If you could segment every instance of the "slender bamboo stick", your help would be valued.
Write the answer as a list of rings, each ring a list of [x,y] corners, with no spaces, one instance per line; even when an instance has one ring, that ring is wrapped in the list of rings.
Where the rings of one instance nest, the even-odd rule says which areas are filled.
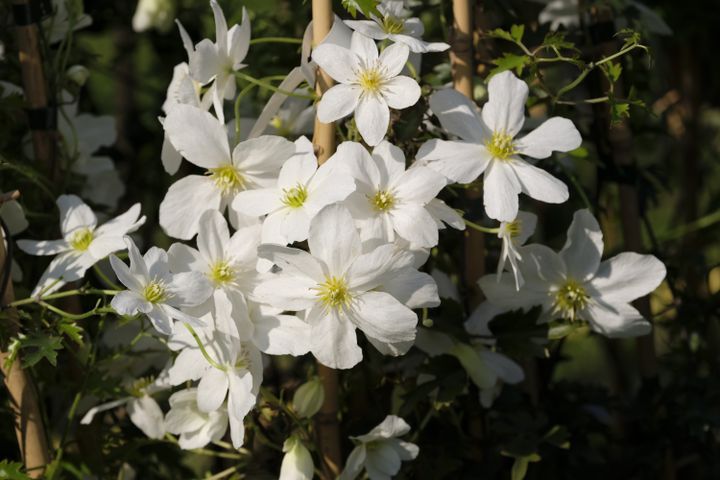
[[[450,55],[454,88],[472,100],[473,96],[473,50],[472,46],[473,22],[473,2],[469,0],[453,0],[453,28]],[[484,233],[468,228],[465,232],[465,283],[469,291],[469,303],[472,308],[481,302],[482,295],[476,281],[484,274],[485,266]],[[479,188],[467,189],[466,199],[469,205],[479,204],[483,194]]]
[[[21,359],[17,356],[9,369],[4,364],[10,353],[7,349],[7,345],[3,345],[0,349],[0,369],[4,377],[4,383],[9,395],[11,413],[14,418],[14,426],[21,455],[28,474],[31,478],[38,478],[43,475],[45,467],[50,462],[48,447],[40,409],[35,388],[30,377],[27,372],[21,369]],[[16,308],[6,308],[3,315],[7,321],[6,330],[11,337],[16,333],[19,322],[19,317]],[[4,267],[10,260],[5,245],[4,231],[0,228],[0,266]],[[8,280],[7,286],[2,294],[2,305],[6,305],[15,300],[12,281]],[[5,201],[17,198],[18,194],[0,198],[0,205]]]
[[[15,29],[19,53],[19,60],[21,68],[23,85],[27,106],[31,109],[41,111],[49,106],[48,86],[46,81],[40,49],[40,36],[38,27],[35,22],[28,25],[16,25]],[[50,178],[54,178],[57,172],[55,162],[55,136],[54,125],[48,125],[43,128],[31,128],[33,147],[36,159],[46,171]],[[30,10],[30,0],[13,0],[13,6],[20,9]]]
[[[325,392],[323,405],[315,417],[315,423],[319,452],[323,462],[322,468],[323,478],[328,480],[336,478],[342,469],[342,457],[338,411],[339,384],[337,371],[317,362],[317,370]],[[318,45],[326,36],[332,27],[334,19],[331,0],[312,0],[313,44]],[[314,126],[313,143],[319,164],[323,163],[334,153],[336,145],[334,123],[322,123],[316,117]],[[325,72],[318,68],[316,80],[316,92],[319,97],[332,86],[333,81]]]

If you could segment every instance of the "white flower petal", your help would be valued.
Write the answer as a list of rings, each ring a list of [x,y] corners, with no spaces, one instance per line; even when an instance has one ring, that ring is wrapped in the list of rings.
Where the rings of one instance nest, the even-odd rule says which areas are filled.
[[[315,289],[318,284],[306,277],[298,277],[282,275],[276,275],[260,283],[254,290],[253,295],[260,302],[290,311],[302,311],[310,308],[317,303],[317,298]]]
[[[491,159],[490,155],[481,144],[457,141],[448,141],[436,139],[431,139],[422,145],[416,156],[417,161],[439,173],[453,182],[462,183],[470,183],[486,170]]]
[[[197,250],[184,244],[178,243],[173,243],[170,247],[167,253],[170,270],[175,273],[193,271],[198,271],[202,272],[207,270],[208,266],[206,261]]]
[[[397,110],[404,109],[416,104],[421,95],[421,89],[417,82],[412,78],[405,76],[397,76],[383,83],[382,90],[382,94],[386,101],[388,106]]]
[[[97,224],[97,218],[93,212],[80,198],[75,195],[60,195],[57,200],[57,204],[60,211],[61,231],[64,237],[79,228],[88,228],[93,231]]]
[[[271,261],[283,270],[286,274],[296,277],[306,278],[320,284],[324,280],[326,273],[322,264],[312,255],[300,249],[270,244],[263,244],[258,247],[258,256]]]
[[[350,114],[357,108],[362,90],[359,86],[355,85],[338,84],[332,87],[324,93],[317,106],[317,111],[318,119],[324,123],[329,123],[342,118]]]
[[[345,467],[338,479],[341,480],[354,480],[362,471],[366,459],[367,453],[365,445],[361,444],[354,448],[345,463]]]
[[[63,252],[71,250],[70,246],[66,240],[39,241],[29,240],[23,240],[17,240],[17,246],[24,252],[31,255],[40,256],[56,255]]]
[[[156,401],[148,395],[131,400],[128,404],[127,408],[128,414],[133,424],[139,428],[147,437],[158,440],[164,437],[165,433],[163,413]]]
[[[37,286],[33,290],[31,295],[36,296],[42,291],[44,296],[58,290],[66,283],[82,279],[87,270],[98,261],[88,253],[79,254],[75,252],[67,252],[59,255],[52,260],[38,282]]]
[[[353,219],[346,207],[336,204],[322,209],[311,223],[308,241],[309,248],[312,255],[325,263],[329,270],[330,275],[342,275],[350,264],[361,253],[361,246],[359,234],[353,226]]]
[[[206,111],[190,105],[177,105],[168,114],[163,124],[165,131],[176,150],[190,162],[200,167],[209,169],[219,167],[230,163],[230,150],[224,125],[216,118]]]
[[[159,216],[160,225],[169,236],[189,241],[197,232],[199,219],[206,210],[219,210],[221,203],[221,193],[213,181],[208,177],[197,175],[189,175],[172,184],[160,205]]]
[[[226,220],[217,210],[207,210],[201,217],[199,221],[199,229],[197,239],[197,246],[200,253],[208,260],[214,263],[224,261],[226,248],[230,241],[230,235]]]
[[[204,85],[217,75],[221,68],[221,62],[216,45],[210,39],[204,39],[195,46],[195,52],[189,58],[189,65],[191,76],[197,81]]]
[[[403,202],[412,203],[416,203],[424,205],[430,202],[442,189],[446,184],[445,178],[437,172],[427,167],[415,166],[406,171],[396,182],[394,186],[394,190],[398,199]]]
[[[248,190],[239,192],[235,197],[231,205],[232,209],[247,216],[261,216],[276,211],[284,206],[279,197],[279,191],[275,188],[262,188],[260,189]]]
[[[482,143],[491,137],[492,133],[485,124],[475,103],[461,93],[453,89],[443,89],[432,94],[429,99],[429,104],[432,111],[438,118],[443,128],[452,134],[467,142]]]
[[[583,209],[575,212],[572,222],[568,230],[566,242],[563,248],[559,253],[567,267],[569,276],[580,282],[588,281],[597,272],[603,252],[603,234],[597,221],[589,210]]]
[[[143,289],[143,285],[135,274],[133,274],[126,264],[112,254],[110,257],[110,262],[113,269],[120,282],[132,291],[139,292]]]
[[[524,109],[528,94],[528,87],[526,83],[518,78],[510,71],[505,71],[492,77],[488,84],[488,102],[483,106],[482,115],[485,124],[494,132],[500,132],[514,137],[521,129],[524,123]]]
[[[547,172],[520,159],[511,160],[513,168],[522,187],[522,191],[532,198],[549,203],[564,203],[569,197],[568,187],[561,181]]]
[[[374,40],[357,32],[353,32],[351,39],[351,43],[350,50],[358,56],[361,61],[367,66],[376,64],[375,63],[378,58],[378,50]]]
[[[384,281],[379,289],[388,293],[409,308],[413,309],[426,308],[432,308],[440,305],[440,299],[438,295],[438,288],[432,277],[426,273],[417,270],[413,268],[405,268],[399,273]]]
[[[388,77],[397,77],[405,66],[407,62],[409,54],[409,49],[407,45],[400,43],[395,43],[385,48],[379,56],[379,62],[385,70],[385,75]],[[416,84],[418,83],[408,77],[398,77],[399,78],[407,78]],[[387,81],[384,85],[387,85]]]
[[[612,338],[619,337],[633,337],[647,335],[651,330],[651,324],[646,320],[642,316],[635,308],[628,304],[616,304],[612,305],[602,301],[598,302],[590,302],[584,311],[593,330]]]
[[[420,247],[425,247],[429,248],[437,245],[439,238],[436,222],[424,206],[412,204],[406,204],[393,209],[389,213],[394,229],[398,235],[411,243]]]
[[[544,122],[529,134],[516,141],[514,145],[519,153],[534,158],[540,159],[549,157],[553,151],[566,152],[576,149],[582,144],[582,138],[579,132],[570,119],[559,117],[552,117]]]
[[[212,288],[207,279],[201,272],[181,272],[173,275],[171,281],[166,287],[168,292],[171,296],[167,303],[176,307],[192,307],[200,304],[209,298],[212,293]]]
[[[322,306],[317,306],[308,313],[307,320],[311,327],[311,351],[318,361],[327,367],[338,369],[350,369],[362,360],[362,350],[357,344],[357,339],[354,325],[344,316],[338,316],[333,310],[326,312]]]
[[[249,48],[251,33],[251,26],[248,13],[243,6],[242,15],[242,20],[240,26],[236,25],[231,28],[228,33],[228,54],[233,63],[233,69],[239,69],[239,66],[246,56]]]
[[[198,385],[197,401],[198,407],[201,411],[210,412],[217,410],[223,403],[228,391],[228,378],[225,372],[213,367],[208,369],[202,377]]]
[[[657,288],[665,277],[666,273],[665,265],[653,255],[643,255],[632,252],[624,252],[601,263],[590,283],[604,301],[615,303],[620,302],[630,302],[649,294]]]
[[[518,197],[522,187],[513,167],[500,161],[493,161],[485,172],[483,185],[484,191],[484,205],[488,216],[493,219],[508,222],[514,220],[517,215],[518,209]]]
[[[381,40],[387,38],[387,34],[375,21],[369,20],[344,20],[344,23],[353,30],[376,40]]]
[[[114,296],[111,302],[111,306],[121,315],[134,315],[139,312],[146,313],[152,309],[152,305],[137,293],[132,291],[121,291]]]
[[[389,124],[389,109],[387,104],[383,97],[372,95],[362,95],[355,110],[355,119],[357,127],[363,139],[368,145],[373,146],[377,145],[385,137]]]
[[[252,319],[254,327],[253,338],[253,343],[264,353],[272,355],[285,355],[289,354],[295,356],[303,355],[310,350],[310,337],[311,329],[309,325],[295,316],[265,313],[261,311],[254,315]]]
[[[356,77],[355,71],[359,62],[358,56],[350,50],[331,44],[322,44],[314,49],[312,55],[312,60],[316,63],[329,75],[335,80],[341,83],[352,83]]]
[[[417,315],[411,310],[387,293],[374,291],[364,293],[353,300],[353,314],[349,314],[351,321],[359,328],[370,336],[378,340],[389,343],[406,342],[414,340],[416,332],[417,320]]]

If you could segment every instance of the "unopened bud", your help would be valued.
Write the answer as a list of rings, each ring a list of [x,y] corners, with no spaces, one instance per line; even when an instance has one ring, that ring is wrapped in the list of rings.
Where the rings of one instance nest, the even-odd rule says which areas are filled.
[[[86,82],[89,76],[89,72],[87,68],[81,65],[74,65],[69,68],[66,73],[67,77],[72,81],[79,86],[83,86]]]
[[[299,417],[309,418],[316,414],[320,409],[324,401],[324,389],[322,384],[317,377],[301,385],[296,391],[293,398],[293,406]]]

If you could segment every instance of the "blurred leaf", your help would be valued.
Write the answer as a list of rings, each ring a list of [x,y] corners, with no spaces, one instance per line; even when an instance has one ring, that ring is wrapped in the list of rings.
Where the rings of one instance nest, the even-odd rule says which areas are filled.
[[[31,478],[21,471],[23,464],[19,462],[11,462],[8,460],[2,460],[0,463],[0,480],[27,480]]]
[[[527,55],[518,55],[505,52],[501,58],[493,60],[493,63],[497,66],[491,72],[491,76],[508,70],[514,70],[518,76],[522,74],[522,71],[525,65],[529,63],[530,59]]]
[[[80,327],[73,321],[64,319],[58,324],[58,330],[62,333],[66,334],[69,338],[79,345],[83,345],[83,334],[84,330]]]
[[[32,336],[21,338],[20,343],[20,348],[23,349],[21,358],[23,368],[31,367],[44,358],[52,365],[56,367],[57,361],[57,352],[62,349],[62,337],[50,335],[36,334]]]

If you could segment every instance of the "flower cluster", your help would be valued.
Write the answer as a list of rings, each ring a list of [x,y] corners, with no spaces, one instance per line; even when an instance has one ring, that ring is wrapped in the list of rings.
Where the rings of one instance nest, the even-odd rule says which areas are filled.
[[[204,39],[195,45],[178,22],[189,61],[176,66],[165,104],[163,166],[175,175],[183,157],[194,171],[172,183],[159,207],[159,224],[168,236],[178,240],[166,250],[153,246],[142,255],[130,235],[143,224],[139,205],[98,227],[95,213],[76,196],[64,195],[58,199],[63,239],[48,241],[20,240],[20,248],[33,255],[56,255],[32,294],[40,297],[84,276],[88,269],[107,256],[122,288],[110,303],[118,315],[147,318],[173,355],[158,381],[146,385],[126,401],[133,421],[152,438],[175,433],[182,448],[193,449],[221,439],[228,429],[235,449],[244,445],[244,419],[255,406],[262,382],[264,355],[312,355],[323,365],[337,369],[351,369],[365,358],[359,333],[383,355],[401,356],[415,345],[428,355],[454,355],[480,390],[481,403],[489,407],[503,383],[516,383],[524,379],[521,367],[493,347],[488,322],[495,314],[541,306],[540,321],[586,322],[595,331],[612,337],[646,334],[651,325],[628,303],[654,290],[665,277],[664,265],[653,256],[626,252],[602,262],[602,232],[588,210],[576,211],[564,249],[557,253],[542,245],[526,244],[536,228],[537,216],[519,209],[519,194],[554,205],[569,199],[567,185],[535,163],[557,152],[569,152],[581,146],[581,134],[569,119],[553,116],[523,135],[528,85],[509,71],[492,76],[488,84],[488,99],[481,111],[472,100],[451,89],[440,89],[429,95],[429,106],[441,127],[409,160],[402,148],[392,143],[392,111],[414,106],[422,95],[410,54],[444,51],[449,45],[422,41],[422,22],[408,17],[401,1],[384,1],[372,19],[335,23],[334,34],[312,50],[311,59],[337,82],[316,104],[320,122],[334,122],[352,114],[359,138],[341,143],[327,162],[319,163],[313,145],[306,137],[284,138],[294,130],[275,125],[275,134],[252,133],[243,141],[237,123],[225,124],[225,101],[236,99],[236,79],[250,48],[250,20],[243,8],[242,23],[229,28],[217,1],[211,0],[216,26],[215,40]],[[482,182],[485,213],[500,226],[485,229],[496,234],[502,245],[497,273],[483,277],[479,283],[487,299],[466,323],[467,332],[485,338],[466,342],[419,326],[418,310],[438,307],[441,298],[434,277],[420,270],[446,227],[465,229],[463,216],[437,197],[449,185]],[[364,468],[371,478],[388,478],[419,454],[417,445],[396,439],[411,429],[400,417],[390,416],[369,433],[358,437],[342,478],[355,478]],[[313,462],[301,436],[292,435],[284,444],[283,478],[311,478]],[[164,415],[151,395],[175,387]],[[100,145],[79,143],[78,159],[89,158]],[[307,104],[287,111],[306,116]],[[127,250],[129,265],[112,253]],[[77,166],[90,176],[92,168]],[[284,118],[292,126],[298,118]]]

